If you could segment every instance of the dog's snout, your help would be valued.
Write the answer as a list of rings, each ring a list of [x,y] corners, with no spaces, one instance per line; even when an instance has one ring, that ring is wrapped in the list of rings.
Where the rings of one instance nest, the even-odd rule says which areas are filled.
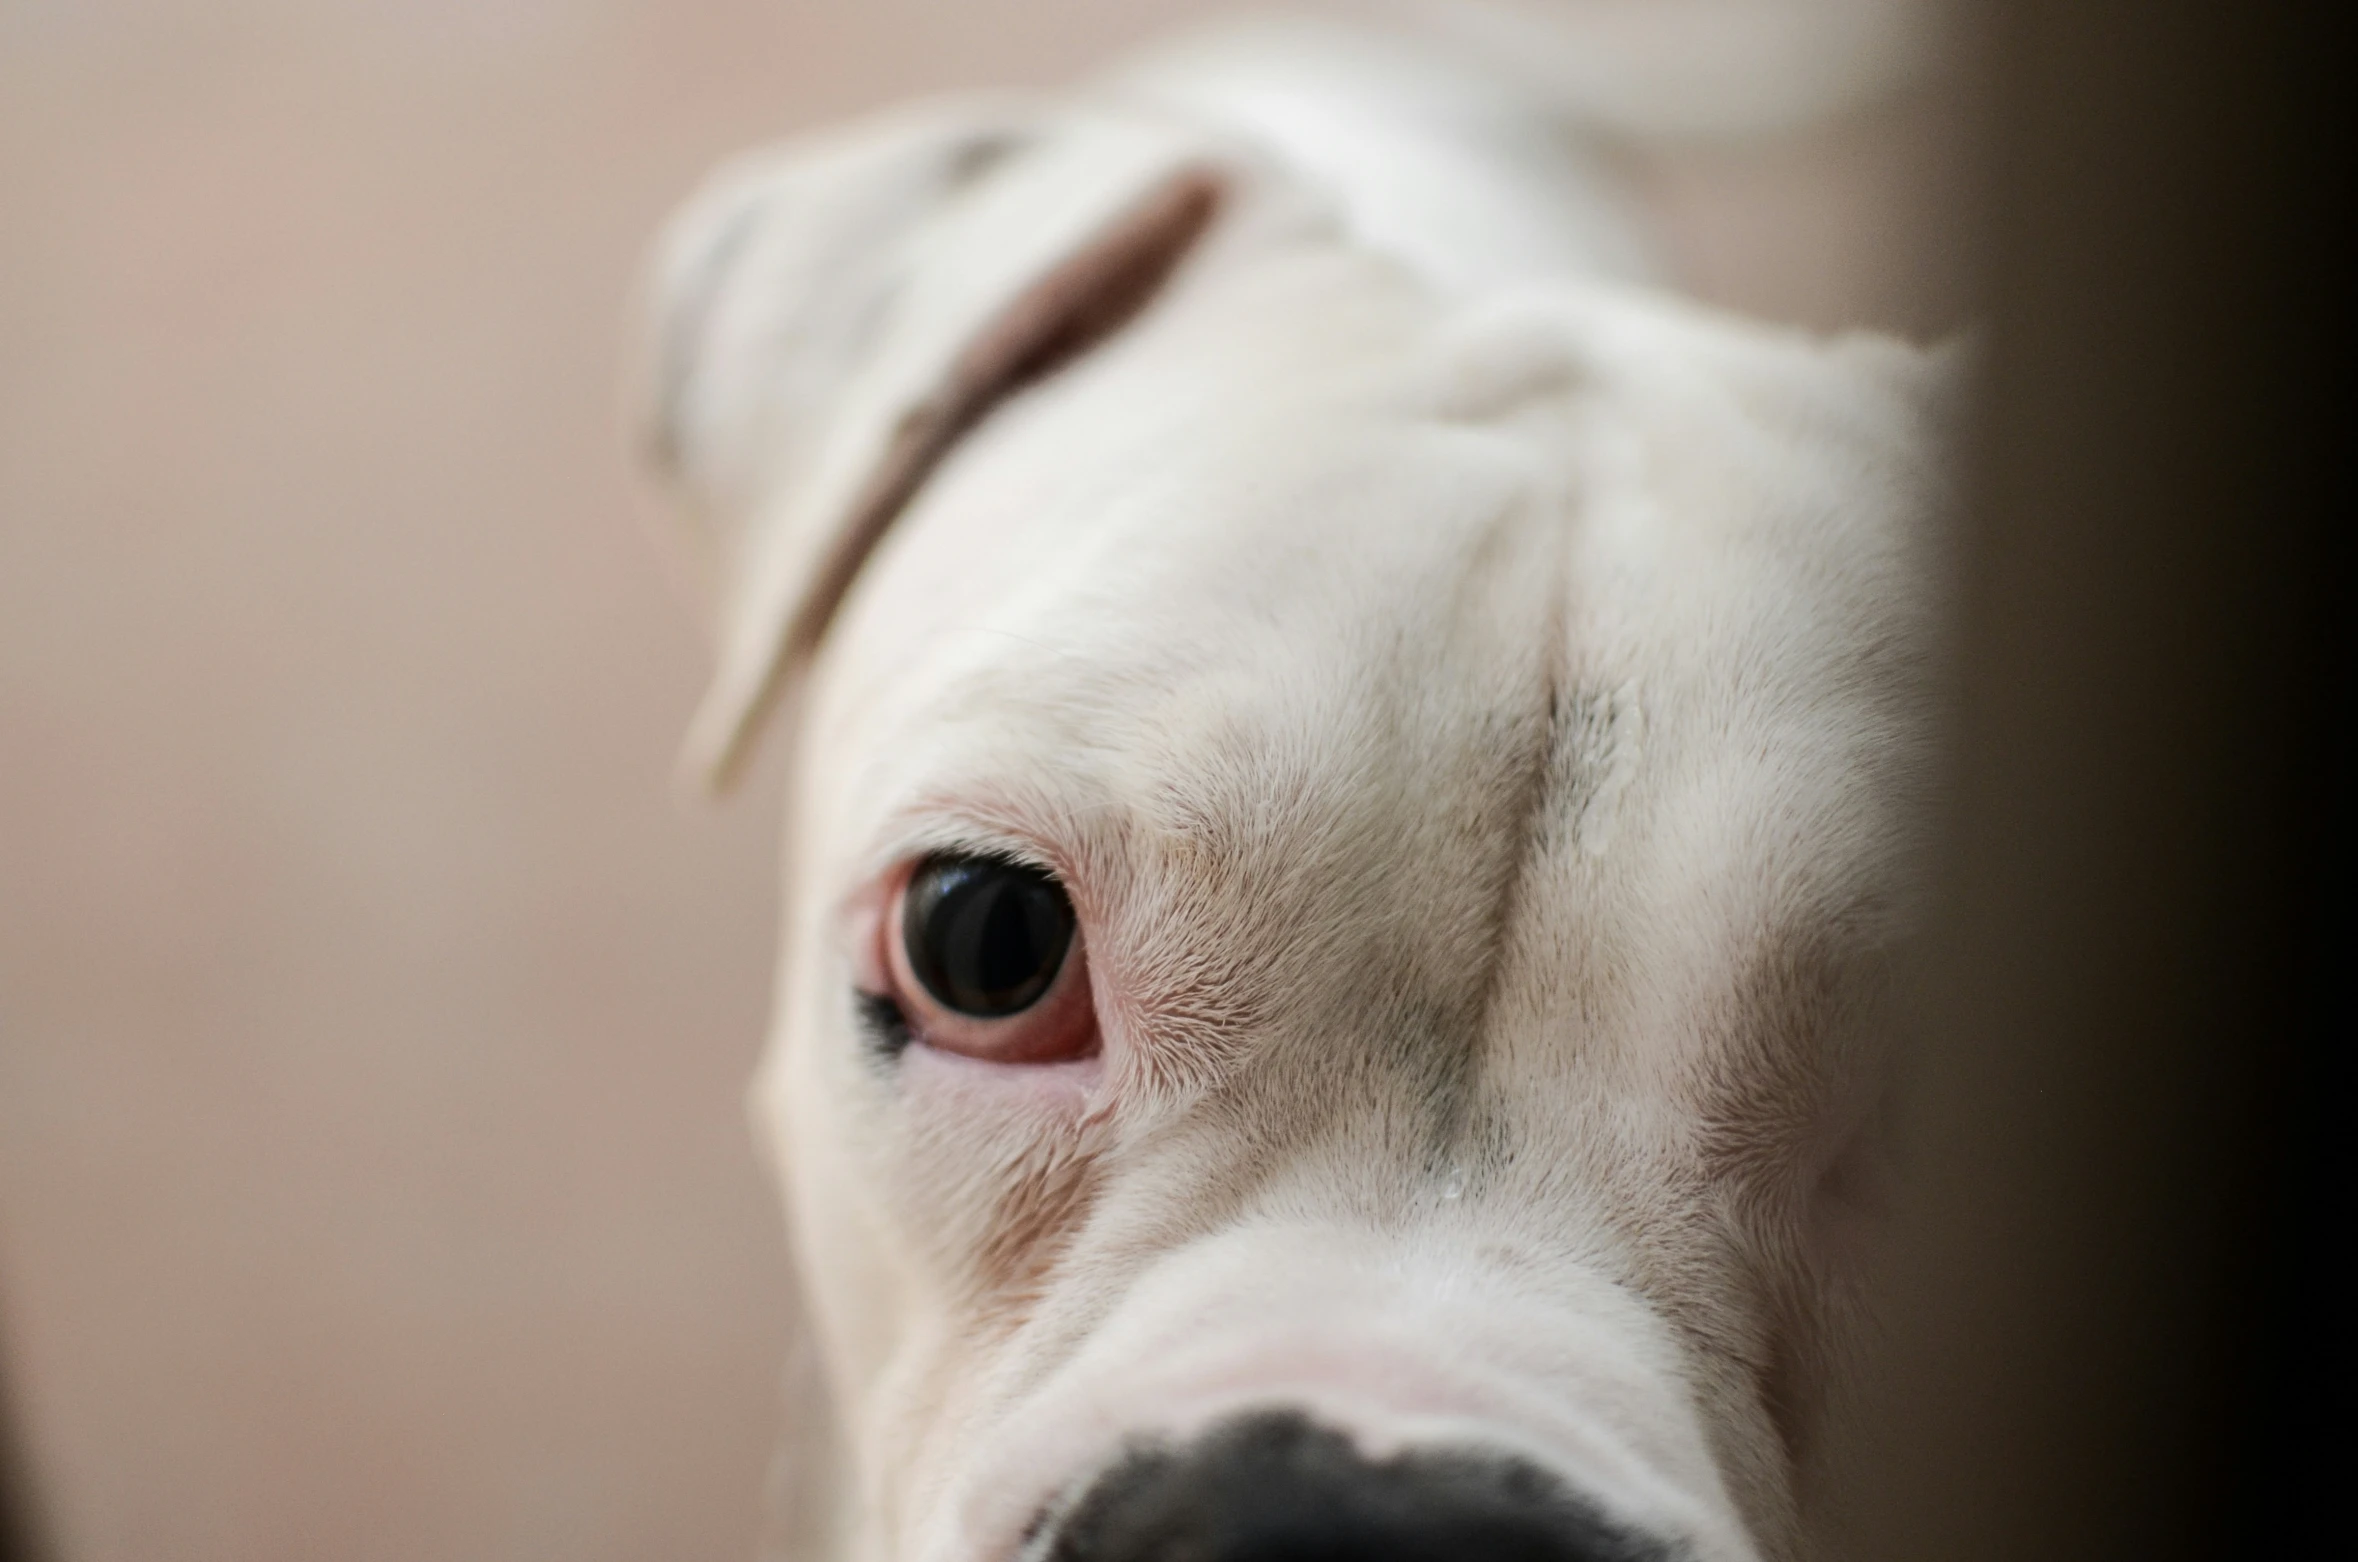
[[[1546,1472],[1519,1458],[1464,1449],[1419,1449],[1384,1459],[1365,1458],[1346,1437],[1293,1412],[1264,1412],[1228,1422],[1188,1447],[1138,1449],[1103,1473],[1056,1522],[1046,1545],[1029,1553],[1052,1562],[1468,1562],[1665,1562],[1672,1550],[1657,1540],[1624,1531]]]

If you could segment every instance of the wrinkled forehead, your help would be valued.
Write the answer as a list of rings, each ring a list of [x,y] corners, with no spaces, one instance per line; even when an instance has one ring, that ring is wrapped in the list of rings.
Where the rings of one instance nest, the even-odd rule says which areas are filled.
[[[1920,513],[1933,480],[1917,407],[1880,365],[1673,328],[1515,316],[1393,345],[1387,374],[1232,373],[1211,395],[1145,356],[1050,384],[1002,411],[905,515],[855,590],[818,667],[808,739],[841,791],[824,805],[829,836],[847,851],[891,852],[896,822],[944,810],[1020,832],[1074,834],[1223,821],[1263,832],[1402,828],[1403,813],[1489,805],[1529,813],[1533,785],[1589,820],[1601,848],[1600,785],[1612,783],[1617,830],[1634,813],[1708,841],[1698,873],[1764,853],[1806,857],[1892,784],[1917,749],[1923,604]],[[1542,341],[1541,394],[1469,417],[1456,407],[1504,355],[1528,360]]]
[[[1313,811],[1360,787],[1406,785],[1467,727],[1539,696],[1556,552],[1527,451],[1497,434],[1309,404],[1278,426],[1202,426],[1158,453],[1086,464],[1065,456],[1075,439],[1055,418],[1014,419],[910,514],[850,602],[821,671],[810,742],[829,746],[845,776],[844,803],[866,819],[849,834],[888,850],[893,816],[937,808],[1061,838],[1128,826],[1180,828],[1222,808]]]

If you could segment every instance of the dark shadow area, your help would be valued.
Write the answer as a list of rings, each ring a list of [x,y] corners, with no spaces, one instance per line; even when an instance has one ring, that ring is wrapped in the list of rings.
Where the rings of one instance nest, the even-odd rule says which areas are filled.
[[[2069,1559],[2304,1555],[2350,1466],[2347,1319],[2333,1271],[2351,1230],[2348,949],[2351,637],[2342,292],[2348,287],[2346,103],[2320,7],[2014,0],[1993,14],[1993,323],[1975,451],[1978,519],[1963,551],[1957,758],[1942,907],[1928,953],[1908,1111],[1914,1198],[1891,1283],[1892,1342],[1851,1473],[1858,1558]]]
[[[24,1462],[13,1405],[5,1380],[0,1378],[0,1562],[46,1562],[49,1550],[43,1541],[32,1484]]]

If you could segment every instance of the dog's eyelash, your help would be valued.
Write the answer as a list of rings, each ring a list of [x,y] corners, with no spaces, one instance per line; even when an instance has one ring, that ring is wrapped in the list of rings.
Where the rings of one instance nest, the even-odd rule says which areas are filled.
[[[902,1006],[888,993],[873,993],[855,990],[854,1001],[857,1017],[870,1051],[879,1059],[887,1062],[897,1060],[913,1042],[914,1034]]]

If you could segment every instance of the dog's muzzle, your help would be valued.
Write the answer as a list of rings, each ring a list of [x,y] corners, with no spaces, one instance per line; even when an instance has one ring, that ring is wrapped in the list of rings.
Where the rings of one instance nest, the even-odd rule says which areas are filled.
[[[1104,1471],[1062,1513],[1043,1516],[1025,1556],[1047,1562],[1513,1562],[1671,1562],[1672,1547],[1622,1530],[1544,1471],[1520,1458],[1470,1449],[1428,1448],[1371,1461],[1344,1436],[1291,1411],[1271,1411],[1230,1420],[1184,1448],[1140,1447]]]

